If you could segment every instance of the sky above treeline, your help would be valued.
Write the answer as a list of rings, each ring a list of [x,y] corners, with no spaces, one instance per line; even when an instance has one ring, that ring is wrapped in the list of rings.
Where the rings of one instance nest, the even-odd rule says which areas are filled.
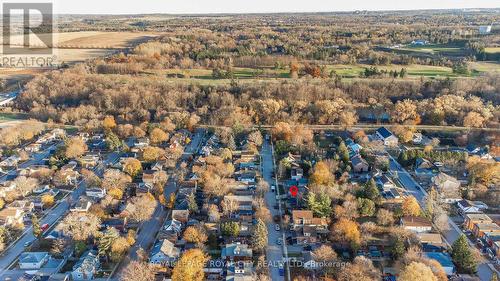
[[[500,8],[500,0],[422,0],[418,1],[412,0],[341,0],[271,0],[144,0],[140,1],[134,0],[53,0],[56,13],[65,14],[150,14],[154,13],[177,14],[235,13],[270,13],[293,12],[323,12],[369,10],[410,10],[433,9],[455,9],[478,8]],[[8,2],[16,2],[12,0]]]

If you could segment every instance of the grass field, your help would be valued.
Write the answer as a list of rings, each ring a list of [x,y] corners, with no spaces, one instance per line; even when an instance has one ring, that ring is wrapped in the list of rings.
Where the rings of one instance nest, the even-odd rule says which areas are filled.
[[[8,113],[0,112],[0,122],[5,122],[22,120],[26,120],[28,117],[29,116],[25,113]]]
[[[407,79],[414,79],[422,77],[435,78],[439,78],[448,77],[452,78],[477,76],[487,72],[500,72],[500,64],[493,62],[475,62],[470,64],[472,74],[468,76],[460,76],[454,73],[450,67],[421,65],[411,65],[403,66],[399,65],[381,66],[377,66],[378,69],[389,71],[393,70],[399,71],[404,67],[407,71]],[[198,83],[210,85],[217,85],[230,83],[231,79],[213,79],[212,74],[212,70],[208,69],[168,69],[164,70],[153,70],[147,71],[147,74],[161,76],[172,82],[187,83]],[[234,68],[234,78],[241,82],[270,81],[277,81],[290,78],[288,69],[270,69],[259,70],[248,68]],[[360,65],[330,65],[326,66],[327,72],[334,71],[339,75],[346,79],[361,79],[360,74],[366,68],[373,67],[370,65],[358,64]],[[174,73],[182,77],[172,77]]]
[[[496,62],[473,62],[471,63],[470,64],[470,68],[480,73],[492,72],[496,73],[500,72],[500,63]]]
[[[404,48],[401,48],[401,50],[405,50],[409,51],[420,52],[430,54],[451,54],[460,55],[463,51],[461,47],[452,45],[428,44],[430,45],[418,46],[416,46],[410,45]]]

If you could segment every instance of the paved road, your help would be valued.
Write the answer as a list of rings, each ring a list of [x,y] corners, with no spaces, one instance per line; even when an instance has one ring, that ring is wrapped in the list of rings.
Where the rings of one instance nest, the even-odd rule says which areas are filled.
[[[21,238],[14,243],[0,258],[0,276],[1,280],[5,280],[3,275],[5,271],[17,258],[24,250],[24,245],[26,242],[36,240],[32,233],[32,227],[30,226],[25,231]],[[50,228],[62,219],[69,209],[70,207],[68,200],[62,200],[59,204],[49,211],[47,215],[41,219],[41,224],[49,224]],[[113,152],[108,155],[103,164],[97,166],[94,170],[98,176],[102,176],[103,173],[107,164],[115,163],[119,157],[119,153]],[[86,186],[85,182],[81,180],[76,187],[69,196],[71,202],[76,202],[85,190]]]
[[[137,251],[141,248],[147,251],[147,250],[151,248],[156,239],[158,233],[163,224],[165,219],[170,216],[170,211],[161,205],[159,203],[151,219],[143,223],[141,229],[136,238],[136,243],[130,248],[129,254],[119,266],[119,268],[114,275],[119,276],[121,272],[131,260],[137,260],[138,258]],[[205,129],[197,130],[190,144],[187,145],[181,158],[177,165],[186,160],[194,153],[198,151],[205,134]],[[168,199],[171,194],[177,191],[176,179],[174,177],[170,177],[164,189],[164,194]]]
[[[393,157],[389,155],[390,159],[390,165],[389,165],[391,173],[395,174],[398,179],[408,192],[412,194],[419,202],[422,207],[424,203],[424,199],[427,194],[424,190],[413,178]],[[485,281],[489,281],[493,273],[493,265],[489,264],[488,260],[483,257],[478,266],[478,275],[480,279]],[[449,230],[444,232],[443,235],[450,246],[462,233],[459,227],[448,217],[448,222],[450,226]],[[470,245],[473,247],[475,245]]]
[[[279,274],[278,264],[282,262],[283,259],[284,247],[276,244],[279,237],[286,243],[284,232],[275,230],[275,223],[271,222],[267,224],[268,234],[268,246],[266,250],[267,262],[269,263],[269,267],[271,280],[284,280],[284,277]],[[274,168],[272,150],[269,142],[265,141],[261,150],[263,179],[270,185],[275,184],[272,174]],[[273,208],[277,204],[276,193],[270,191],[265,194],[265,200],[272,216],[281,215],[280,211]]]

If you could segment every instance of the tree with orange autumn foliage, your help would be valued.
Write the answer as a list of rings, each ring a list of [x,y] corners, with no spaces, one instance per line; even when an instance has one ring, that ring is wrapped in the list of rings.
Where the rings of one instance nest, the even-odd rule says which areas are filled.
[[[334,176],[330,170],[328,164],[322,161],[319,161],[314,167],[313,173],[310,177],[310,179],[311,183],[321,185],[328,185],[332,184],[334,180]]]
[[[415,197],[411,196],[405,198],[402,204],[401,209],[403,215],[406,216],[419,216],[421,212],[421,209],[419,204]]]
[[[342,242],[349,242],[352,249],[355,249],[359,248],[361,240],[361,234],[357,223],[348,219],[342,218],[332,226],[332,237],[335,241]]]

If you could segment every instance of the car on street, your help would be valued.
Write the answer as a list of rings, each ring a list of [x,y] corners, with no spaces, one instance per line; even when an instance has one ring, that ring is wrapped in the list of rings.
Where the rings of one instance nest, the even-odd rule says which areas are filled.
[[[276,187],[273,183],[271,186],[271,191],[274,192],[276,191]]]
[[[24,246],[25,248],[31,246],[34,241],[35,240],[30,240],[26,242],[25,241]]]
[[[46,231],[49,227],[49,224],[45,223],[46,224],[42,224],[40,228],[41,228],[42,231]]]
[[[279,215],[275,215],[274,217],[273,215],[273,221],[276,223],[280,222],[280,218],[281,219]]]
[[[284,269],[283,264],[279,264],[278,269],[279,267],[279,272],[280,276],[284,276]]]

